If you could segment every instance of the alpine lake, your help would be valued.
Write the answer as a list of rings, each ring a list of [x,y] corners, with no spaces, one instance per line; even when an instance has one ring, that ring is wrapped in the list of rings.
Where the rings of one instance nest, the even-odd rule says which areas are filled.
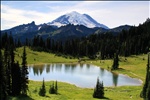
[[[102,81],[104,86],[123,86],[127,85],[132,86],[138,86],[142,84],[142,83],[143,82],[138,79],[129,77],[125,75],[120,74],[116,74],[109,71],[96,66],[91,64],[69,64],[56,63],[54,64],[33,65],[28,65],[29,74],[29,78],[30,80],[39,81],[43,81],[43,77],[45,81],[56,81],[66,82],[72,84],[74,84],[79,87],[86,88],[93,88],[96,84],[97,78],[99,78],[101,82]]]

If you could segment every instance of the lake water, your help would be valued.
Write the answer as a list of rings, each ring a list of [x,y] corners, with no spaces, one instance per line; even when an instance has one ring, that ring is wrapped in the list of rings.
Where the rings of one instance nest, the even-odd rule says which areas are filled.
[[[45,82],[46,81],[50,81],[52,80],[56,81],[55,80],[69,83],[74,84],[77,86],[87,88],[92,88],[96,85],[97,77],[99,77],[100,81],[103,81],[104,86],[115,86],[132,85],[140,85],[142,84],[140,80],[128,77],[124,75],[120,74],[115,74],[111,72],[101,68],[94,65],[88,64],[61,64],[57,63],[59,64],[53,64],[35,65],[28,65],[29,69],[29,79],[32,80],[38,81],[42,81],[44,77]]]

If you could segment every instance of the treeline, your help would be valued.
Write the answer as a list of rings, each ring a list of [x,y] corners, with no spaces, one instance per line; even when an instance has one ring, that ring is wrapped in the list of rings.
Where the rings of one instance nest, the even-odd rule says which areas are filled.
[[[16,63],[15,60],[15,52],[14,54],[15,48],[14,41],[12,37],[13,36],[7,36],[5,42],[2,42],[3,45],[0,46],[4,46],[3,49],[3,54],[1,48],[0,50],[0,100],[8,100],[8,96],[17,96],[21,94],[26,96],[27,95],[28,85],[28,69],[26,59],[26,53],[25,48],[24,46],[22,58],[22,63],[20,67],[18,60]]]
[[[126,57],[132,55],[136,55],[148,52],[150,47],[150,22],[148,18],[147,21],[137,27],[134,26],[129,29],[128,31],[124,30],[122,30],[122,32],[117,35],[113,35],[113,34],[108,32],[103,34],[94,34],[87,37],[76,39],[69,39],[66,41],[56,41],[50,38],[47,38],[45,41],[42,37],[38,36],[35,36],[32,41],[32,43],[25,43],[31,46],[33,50],[46,51],[54,52],[54,53],[58,54],[62,54],[69,55],[77,57],[87,56],[90,58],[94,58],[99,57],[102,59],[113,58],[115,53],[119,53],[118,54]]]
[[[51,52],[55,53],[59,55],[63,54],[64,55],[70,55],[75,57],[79,57],[86,56],[90,58],[95,58],[97,57],[101,59],[105,59],[114,58],[114,54],[118,53],[118,55],[124,56],[126,57],[132,55],[136,55],[145,53],[145,54],[149,51],[150,45],[150,19],[147,19],[147,21],[137,27],[134,26],[129,29],[128,31],[124,30],[118,34],[116,35],[110,32],[107,32],[103,34],[93,34],[89,36],[81,38],[72,39],[68,39],[65,41],[55,41],[55,40],[48,37],[49,38],[44,39],[40,36],[36,36],[32,39],[26,39],[26,42],[22,45],[25,45],[30,46],[32,50],[43,51]],[[14,41],[15,46],[17,47],[21,46],[21,43],[19,39]],[[2,37],[2,43],[6,42],[6,37],[8,37],[5,33]],[[4,45],[2,44],[1,48],[2,47],[3,49]]]

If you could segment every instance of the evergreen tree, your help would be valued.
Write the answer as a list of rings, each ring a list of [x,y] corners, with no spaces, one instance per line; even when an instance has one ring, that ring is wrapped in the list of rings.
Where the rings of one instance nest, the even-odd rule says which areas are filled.
[[[57,94],[58,92],[58,90],[57,79],[54,86],[54,81],[52,85],[50,85],[49,93],[52,94]]]
[[[17,46],[17,47],[21,47],[22,45],[20,39],[18,39]]]
[[[97,83],[95,88],[94,89],[93,97],[96,98],[104,98],[104,91],[103,82],[99,82],[99,78],[97,78]]]
[[[52,85],[50,85],[50,88],[49,93],[51,94],[55,94],[54,81]]]
[[[150,79],[149,81],[146,93],[146,100],[150,100]]]
[[[149,67],[148,74],[148,86],[146,92],[146,100],[150,100],[150,52],[149,54],[148,57],[149,55],[148,60],[148,65],[147,66]]]
[[[16,64],[15,62],[12,68],[12,95],[15,96],[19,95],[21,91],[21,72],[20,67],[18,61]]]
[[[6,76],[5,72],[6,72],[5,68],[3,64],[3,59],[2,54],[0,49],[0,81],[1,79],[0,84],[0,100],[7,100],[7,94],[6,81]]]
[[[14,51],[14,47],[15,46],[11,45],[10,50],[10,55],[11,63],[11,67],[13,67],[14,63],[15,54]]]
[[[7,92],[10,96],[11,92],[11,71],[10,58],[10,52],[9,51],[10,47],[9,49],[10,43],[9,45],[8,41],[5,43],[4,54],[4,66],[6,70],[6,82]],[[8,37],[6,38],[8,39]]]
[[[147,71],[145,81],[142,92],[141,91],[141,96],[142,98],[146,98],[146,92],[149,93],[149,91],[148,87],[150,83],[149,81],[150,79],[149,75],[150,77],[150,67],[149,69],[150,65],[150,53],[148,54],[148,58]]]
[[[57,95],[58,90],[57,81],[56,79],[55,86],[55,92]]]
[[[40,87],[39,95],[41,96],[45,96],[46,92],[44,80],[44,77],[43,79],[43,83],[41,89]]]
[[[26,58],[27,60],[26,55],[26,50],[24,45],[22,60],[22,64],[21,77],[22,78],[21,81],[22,79],[21,84],[21,91],[23,95],[27,95],[28,85],[28,70],[27,63]]]
[[[28,38],[26,38],[25,45],[28,46],[29,46],[29,42]]]
[[[2,48],[2,34],[0,34],[0,51]]]
[[[118,69],[119,65],[119,60],[118,53],[114,54],[114,59],[112,67],[112,70],[114,70]]]
[[[15,56],[14,49],[13,38],[10,34],[9,38],[9,42],[8,47],[9,45],[9,51],[8,52],[9,54],[8,58],[9,56],[8,62],[9,60],[8,65],[8,79],[9,81],[8,80],[9,88],[9,94],[12,95],[13,94],[12,91],[12,80],[13,82],[12,73],[13,75],[12,71],[14,67],[14,60]]]

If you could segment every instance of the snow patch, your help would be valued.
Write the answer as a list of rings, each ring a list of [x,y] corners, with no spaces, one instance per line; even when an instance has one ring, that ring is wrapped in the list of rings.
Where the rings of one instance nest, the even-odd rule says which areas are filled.
[[[39,26],[38,29],[39,31],[41,28],[41,26]]]

